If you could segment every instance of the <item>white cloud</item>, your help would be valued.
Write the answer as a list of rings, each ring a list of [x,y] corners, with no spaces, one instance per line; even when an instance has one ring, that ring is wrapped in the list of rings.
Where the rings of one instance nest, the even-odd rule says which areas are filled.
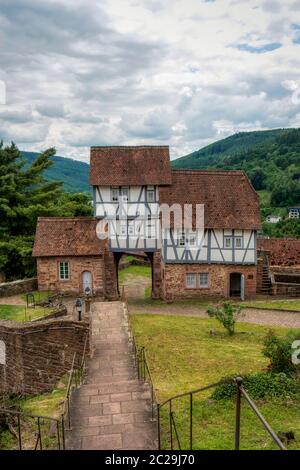
[[[264,0],[218,0],[214,1],[180,0],[106,0],[99,2],[89,0],[1,0],[0,23],[1,54],[0,61],[0,79],[6,82],[6,106],[0,104],[0,138],[17,141],[20,148],[38,150],[54,144],[59,154],[87,160],[89,145],[156,143],[170,144],[172,157],[183,155],[235,131],[293,126],[299,123],[300,107],[292,98],[300,79],[300,44],[295,43],[295,25],[300,24],[299,2],[288,0],[284,2]],[[274,50],[274,45],[282,45]]]

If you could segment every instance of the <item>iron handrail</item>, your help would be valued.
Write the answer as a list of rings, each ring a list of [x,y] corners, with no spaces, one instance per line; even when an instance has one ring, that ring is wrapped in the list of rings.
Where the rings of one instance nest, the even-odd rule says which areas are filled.
[[[275,432],[272,428],[258,409],[254,402],[245,390],[242,385],[242,381],[240,381],[240,378],[237,378],[236,381],[237,386],[241,394],[246,400],[249,405],[255,414],[259,419],[264,427],[272,438],[275,443],[282,450],[287,450]],[[238,447],[236,450],[240,449],[239,448],[239,444]]]
[[[179,450],[181,450],[181,446],[174,416],[174,412],[172,406],[175,399],[189,396],[189,432],[190,450],[193,450],[193,395],[229,382],[225,379],[213,384],[188,392],[183,393],[172,397],[157,405],[158,439],[158,448],[161,449],[161,408],[169,404],[169,423],[170,445],[172,451],[174,447],[173,442],[173,428],[174,426],[175,436],[178,442]],[[236,408],[235,431],[235,450],[240,450],[240,437],[241,415],[241,398],[244,398],[254,413],[259,419],[264,427],[280,450],[287,450],[286,448],[270,425],[258,409],[254,402],[243,387],[242,385],[243,379],[239,377],[232,380],[236,387]]]
[[[21,418],[28,418],[32,419],[37,420],[37,436],[33,451],[34,450],[37,450],[39,444],[39,449],[43,450],[42,430],[41,425],[41,421],[46,421],[51,422],[56,424],[56,430],[57,446],[58,450],[65,450],[65,445],[64,418],[58,419],[52,417],[37,415],[32,414],[15,410],[0,408],[0,415],[11,415],[17,417],[17,430],[18,442],[19,450],[23,450],[23,442],[22,433]]]

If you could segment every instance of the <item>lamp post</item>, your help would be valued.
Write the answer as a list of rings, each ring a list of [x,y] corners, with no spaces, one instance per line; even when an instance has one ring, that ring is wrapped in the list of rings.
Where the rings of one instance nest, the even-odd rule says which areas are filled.
[[[82,302],[80,298],[77,298],[75,303],[75,307],[78,315],[78,321],[82,321]]]

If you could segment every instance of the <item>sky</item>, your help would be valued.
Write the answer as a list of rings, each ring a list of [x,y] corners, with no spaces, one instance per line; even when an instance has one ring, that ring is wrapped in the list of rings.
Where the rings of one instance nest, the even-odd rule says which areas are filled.
[[[8,0],[0,0],[0,138],[7,142],[14,141],[21,150],[39,151],[54,146],[58,154],[84,161],[89,161],[89,147],[97,145],[170,145],[171,158],[177,158],[236,132],[284,127],[300,127],[300,0]]]

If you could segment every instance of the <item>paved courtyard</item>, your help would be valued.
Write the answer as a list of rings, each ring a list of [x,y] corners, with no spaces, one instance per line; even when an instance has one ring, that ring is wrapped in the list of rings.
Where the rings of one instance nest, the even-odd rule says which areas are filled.
[[[72,431],[67,433],[67,448],[87,450],[153,449],[157,448],[156,437],[156,423],[151,421],[151,393],[148,385],[141,382],[137,379],[137,375],[130,338],[127,319],[122,302],[95,302],[92,307],[91,336],[92,355],[87,364],[86,378],[83,385],[73,393],[71,408]]]

